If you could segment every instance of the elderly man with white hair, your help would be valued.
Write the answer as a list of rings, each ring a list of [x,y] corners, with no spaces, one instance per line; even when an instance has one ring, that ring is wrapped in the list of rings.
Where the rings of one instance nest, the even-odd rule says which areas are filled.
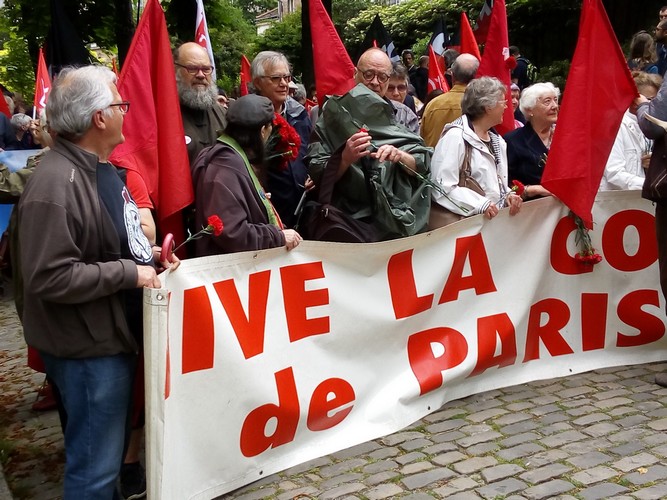
[[[67,419],[64,428],[66,460],[64,486],[64,499],[113,498],[122,461],[127,419],[138,348],[137,329],[141,329],[141,288],[161,286],[154,267],[160,248],[151,246],[141,229],[138,209],[114,167],[108,160],[113,149],[124,140],[122,129],[124,117],[131,105],[118,94],[115,74],[102,66],[86,66],[76,69],[64,69],[55,81],[47,103],[50,130],[56,133],[55,142],[28,183],[18,205],[20,232],[19,239],[22,276],[24,280],[24,333],[27,344],[38,350],[44,362],[47,374],[59,389]]]

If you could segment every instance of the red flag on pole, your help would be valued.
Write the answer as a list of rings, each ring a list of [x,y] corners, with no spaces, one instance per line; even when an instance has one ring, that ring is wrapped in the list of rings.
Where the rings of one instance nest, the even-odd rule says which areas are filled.
[[[515,125],[511,100],[511,70],[510,63],[515,61],[509,57],[509,48],[506,9],[504,0],[494,0],[486,43],[478,71],[478,76],[488,76],[498,78],[507,88],[506,102],[510,103],[505,110],[502,123],[495,128],[502,135],[514,129]]]
[[[490,27],[491,15],[494,4],[494,0],[486,0],[483,6],[477,21],[477,26],[474,32],[478,44],[485,44],[487,39],[488,32]]]
[[[0,112],[4,114],[9,118],[12,116],[8,105],[4,97],[4,94],[0,94]]]
[[[195,31],[195,42],[206,49],[213,68],[212,77],[212,81],[215,82],[217,78],[216,75],[216,68],[208,29],[206,19],[204,8],[202,0],[197,0],[196,24]]]
[[[442,58],[437,56],[432,45],[428,45],[429,55],[429,60],[428,81],[427,92],[429,93],[434,90],[439,89],[445,92],[450,90],[446,80],[441,66]]]
[[[637,90],[601,0],[584,0],[582,10],[578,40],[571,66],[556,128],[541,183],[581,218],[588,229],[592,229],[592,207],[606,163],[625,112],[637,94]]]
[[[241,60],[240,83],[240,92],[241,96],[247,95],[249,92],[248,85],[252,82],[251,69],[251,65],[249,61],[245,55],[241,55]]]
[[[467,16],[465,12],[461,12],[460,31],[460,53],[467,53],[474,56],[481,61],[481,57],[477,41],[471,27]]]
[[[133,39],[119,79],[118,90],[124,100],[129,100],[133,106],[124,119],[125,142],[115,148],[110,160],[120,166],[138,172],[142,177],[157,211],[157,223],[162,233],[173,232],[176,241],[183,241],[184,232],[180,210],[193,202],[194,196],[177,91],[170,43],[163,10],[157,0],[148,0]]]
[[[51,88],[51,80],[46,65],[42,47],[39,50],[35,87],[34,106],[34,114],[33,119],[39,116],[41,111],[45,108],[49,92]]]
[[[326,95],[343,95],[355,86],[354,73],[355,68],[329,16],[320,0],[308,0],[310,4],[309,12],[313,54],[313,60],[318,102],[322,106]]]

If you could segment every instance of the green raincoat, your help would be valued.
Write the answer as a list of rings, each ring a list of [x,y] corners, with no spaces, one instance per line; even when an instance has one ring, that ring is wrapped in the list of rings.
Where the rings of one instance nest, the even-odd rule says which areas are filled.
[[[381,235],[382,240],[414,235],[425,230],[429,218],[430,202],[430,192],[427,185],[415,175],[407,172],[404,167],[388,161],[380,162],[369,157],[366,177],[360,162],[354,163],[337,182],[334,190],[332,204],[354,218],[372,223]],[[421,137],[412,133],[395,121],[393,107],[363,84],[359,84],[343,96],[333,96],[328,99],[315,126],[315,132],[308,149],[307,161],[310,176],[317,185],[328,162],[340,162],[340,153],[348,138],[363,127],[371,136],[373,145],[379,147],[387,143],[412,155],[416,161],[416,169],[425,179],[429,177],[432,148],[426,147]]]

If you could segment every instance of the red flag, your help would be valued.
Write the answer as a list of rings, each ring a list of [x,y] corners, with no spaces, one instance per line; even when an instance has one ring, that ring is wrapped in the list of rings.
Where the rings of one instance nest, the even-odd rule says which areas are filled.
[[[242,54],[241,59],[240,84],[240,92],[241,96],[247,95],[249,92],[248,85],[252,82],[251,69],[251,65],[246,56]]]
[[[119,79],[118,89],[123,99],[130,101],[133,106],[124,119],[124,133],[126,140],[114,150],[111,159],[115,164],[139,172],[146,184],[150,196],[157,210],[158,226],[164,234],[172,231],[176,241],[183,241],[183,231],[180,210],[193,202],[194,196],[177,91],[170,42],[163,11],[158,0],[148,0],[133,39]]]
[[[49,92],[51,88],[51,80],[46,66],[42,47],[39,50],[35,87],[34,106],[34,114],[33,118],[39,117],[41,111],[45,108]]]
[[[214,58],[208,29],[206,19],[204,8],[202,0],[197,0],[196,22],[195,31],[195,39],[196,43],[205,48],[209,56],[213,70],[211,78],[215,82],[217,78]]]
[[[4,94],[0,94],[0,112],[4,114],[9,118],[12,116],[7,102],[4,97]]]
[[[551,148],[541,181],[542,185],[556,196],[584,221],[587,228],[592,229],[592,207],[606,163],[625,112],[637,94],[637,90],[601,0],[584,0],[582,11],[578,41],[567,80],[567,84]]]
[[[481,61],[481,57],[477,41],[471,27],[467,16],[465,12],[461,12],[460,31],[460,53],[467,53],[474,56]]]
[[[474,33],[478,44],[485,44],[487,40],[487,36],[489,31],[492,11],[494,4],[494,0],[486,0],[483,6],[477,21],[477,26]]]
[[[427,92],[429,93],[434,90],[439,89],[445,92],[450,90],[444,75],[441,65],[442,58],[437,56],[432,45],[428,45],[429,55],[429,62],[428,81]]]
[[[507,88],[506,100],[511,105],[508,105],[503,116],[503,122],[496,127],[501,136],[514,129],[515,125],[511,100],[511,70],[510,63],[515,61],[509,58],[509,48],[506,9],[504,0],[494,0],[486,43],[477,76],[488,76],[498,78]]]
[[[355,86],[354,73],[355,68],[329,16],[320,0],[308,0],[310,4],[309,12],[311,31],[314,70],[317,90],[318,103],[322,106],[326,95],[343,95]]]

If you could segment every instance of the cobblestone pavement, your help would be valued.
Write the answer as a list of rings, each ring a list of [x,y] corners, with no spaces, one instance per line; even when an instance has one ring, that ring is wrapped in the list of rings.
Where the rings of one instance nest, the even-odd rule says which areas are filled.
[[[667,362],[599,370],[564,378],[536,382],[483,393],[450,403],[400,432],[315,460],[271,476],[220,498],[241,500],[270,499],[368,499],[401,498],[414,500],[449,499],[601,499],[667,499],[667,390],[652,383],[656,372],[667,370]],[[0,456],[13,498],[34,500],[60,498],[63,463],[62,438],[55,411],[39,414],[29,410],[43,378],[26,367],[26,350],[12,303],[5,298],[0,299]]]

